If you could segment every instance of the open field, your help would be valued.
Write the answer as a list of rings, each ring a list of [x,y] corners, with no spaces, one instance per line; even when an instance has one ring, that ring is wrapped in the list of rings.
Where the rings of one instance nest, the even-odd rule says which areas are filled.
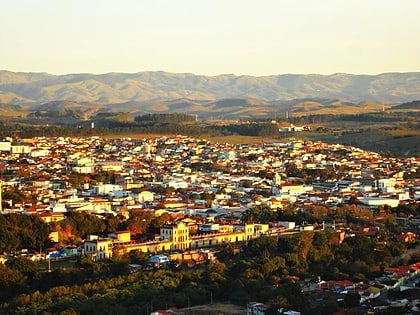
[[[211,304],[196,306],[188,308],[180,309],[186,315],[237,315],[242,314],[240,315],[246,314],[247,311],[246,308],[231,304],[215,303],[217,304]]]
[[[72,269],[76,268],[76,258],[67,258],[65,259],[52,259],[50,263],[50,266],[51,270],[60,269]],[[47,271],[49,268],[49,264],[48,260],[44,260],[44,261],[39,262],[39,270],[42,271]]]

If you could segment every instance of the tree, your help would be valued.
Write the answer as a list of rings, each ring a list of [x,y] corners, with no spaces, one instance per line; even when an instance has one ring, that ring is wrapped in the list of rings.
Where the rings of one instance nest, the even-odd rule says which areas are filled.
[[[111,258],[109,266],[110,271],[113,276],[117,276],[128,275],[130,271],[129,260],[124,257],[118,257],[118,255],[116,255]]]
[[[306,262],[308,253],[312,245],[312,241],[314,237],[314,232],[312,231],[304,231],[299,234],[296,250],[301,260]]]
[[[105,216],[105,222],[104,220],[105,226],[105,231],[110,233],[118,230],[123,220],[124,219],[120,216],[115,216],[111,214],[109,214]]]
[[[7,264],[10,268],[11,269],[21,273],[22,274],[26,276],[32,276],[37,272],[38,268],[38,264],[27,258],[23,257],[14,257],[14,258],[8,261]]]
[[[359,306],[360,300],[361,298],[359,294],[358,293],[350,292],[346,294],[345,294],[344,298],[344,302],[347,308],[348,307],[354,307]]]
[[[276,238],[268,236],[263,236],[250,240],[248,244],[248,248],[251,254],[255,257],[260,257],[269,258],[273,252],[274,253],[277,249],[277,243]]]
[[[273,220],[273,219],[275,215],[273,211],[270,207],[266,206],[256,206],[251,208],[250,208],[243,212],[242,217],[242,222],[249,223],[267,223]]]
[[[0,296],[0,301],[5,300],[11,297],[20,291],[25,282],[26,278],[21,272],[12,269],[7,266],[9,265],[0,264],[0,289],[2,293]]]
[[[104,220],[94,215],[86,213],[69,212],[66,219],[58,222],[57,224],[59,225],[62,231],[70,231],[76,238],[80,238],[89,234],[95,234],[100,233],[105,231],[106,227]],[[66,225],[70,225],[70,230]]]
[[[0,214],[0,251],[5,251],[10,252],[19,249],[36,249],[38,250],[48,242],[49,230],[48,225],[40,218],[34,215],[27,215],[13,213],[4,215]]]
[[[173,219],[170,214],[165,212],[161,215],[157,217],[153,217],[150,223],[149,228],[149,232],[156,234],[160,233],[160,229],[164,224],[168,224],[173,222]]]
[[[288,279],[282,279],[279,285],[275,291],[275,297],[272,301],[276,309],[281,308],[289,308],[300,311],[304,311],[308,309],[309,305],[307,299],[303,294],[300,285],[297,283]]]
[[[126,223],[127,225],[128,230],[133,234],[144,234],[147,230],[154,217],[154,216],[153,212],[145,210],[138,210],[140,211],[131,212],[130,216]]]

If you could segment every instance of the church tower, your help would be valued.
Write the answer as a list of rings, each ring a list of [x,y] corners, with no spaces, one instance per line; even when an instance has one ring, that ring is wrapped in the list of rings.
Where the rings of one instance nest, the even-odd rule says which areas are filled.
[[[279,186],[281,186],[281,177],[277,172],[274,176],[272,183],[271,193],[275,196],[279,194]]]

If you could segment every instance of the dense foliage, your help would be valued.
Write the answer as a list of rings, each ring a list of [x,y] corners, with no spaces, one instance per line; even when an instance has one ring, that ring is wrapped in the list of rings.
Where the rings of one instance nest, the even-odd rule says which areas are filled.
[[[191,115],[179,113],[170,113],[166,114],[149,114],[138,116],[135,117],[134,120],[139,123],[143,124],[152,123],[179,123],[190,122],[195,121],[195,117]]]
[[[392,257],[386,247],[378,251],[378,241],[362,236],[348,238],[339,246],[336,233],[332,230],[321,232],[305,232],[285,237],[261,237],[239,247],[229,244],[220,249],[215,262],[187,268],[172,265],[153,270],[130,273],[129,263],[140,263],[145,265],[149,256],[135,251],[123,256],[116,256],[109,261],[93,262],[86,256],[81,256],[73,268],[54,270],[50,273],[40,271],[35,264],[24,258],[16,258],[6,266],[0,266],[0,287],[7,290],[7,294],[2,296],[3,303],[1,307],[6,313],[23,314],[31,314],[35,313],[56,314],[66,311],[70,314],[128,314],[132,313],[145,314],[147,310],[165,308],[169,306],[185,307],[192,305],[207,303],[212,299],[219,301],[229,301],[242,305],[251,300],[255,300],[270,303],[273,310],[278,307],[292,308],[301,311],[305,314],[325,314],[325,308],[311,306],[295,277],[314,279],[319,276],[325,279],[350,279],[356,281],[361,281],[380,274],[382,267],[390,264]]]
[[[36,216],[31,215],[17,214],[8,214],[0,215],[0,252],[13,252],[19,249],[38,249],[43,248],[48,241],[49,231],[49,227],[43,220]]]

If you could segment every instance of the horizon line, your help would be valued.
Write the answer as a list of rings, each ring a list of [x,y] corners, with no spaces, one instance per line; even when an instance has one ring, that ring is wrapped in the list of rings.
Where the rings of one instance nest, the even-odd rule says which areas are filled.
[[[191,72],[175,72],[163,70],[146,70],[134,72],[113,71],[107,72],[78,72],[58,73],[54,73],[46,71],[19,71],[4,69],[0,69],[1,72],[24,73],[41,74],[45,74],[55,76],[80,75],[95,75],[97,76],[113,74],[129,74],[152,73],[162,73],[178,75],[188,75],[199,76],[214,77],[227,76],[242,77],[246,76],[251,77],[267,77],[287,75],[312,75],[325,76],[344,75],[367,76],[375,76],[387,74],[398,74],[419,73],[420,71],[394,71],[375,73],[361,73],[339,72],[335,72],[327,74],[321,73],[310,72],[306,73],[299,73],[289,72],[273,74],[261,75],[243,74],[227,73],[213,74],[215,75],[205,74],[199,74]]]

